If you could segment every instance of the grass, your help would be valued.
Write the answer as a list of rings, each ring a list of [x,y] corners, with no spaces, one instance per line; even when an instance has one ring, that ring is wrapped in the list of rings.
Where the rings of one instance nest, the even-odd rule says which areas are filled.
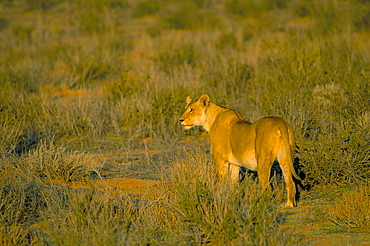
[[[236,109],[253,122],[264,115],[280,115],[292,125],[296,138],[299,169],[306,177],[305,182],[311,191],[301,191],[300,205],[309,203],[316,210],[313,220],[321,221],[320,216],[337,228],[368,231],[367,215],[369,182],[370,96],[368,85],[370,73],[369,25],[370,5],[365,1],[350,0],[300,1],[283,0],[269,1],[189,1],[184,5],[171,0],[141,1],[121,1],[15,0],[0,2],[0,244],[38,245],[185,244],[231,244],[270,245],[303,244],[309,242],[301,235],[295,235],[282,226],[289,218],[280,207],[285,195],[279,178],[275,190],[267,194],[260,194],[254,181],[248,179],[239,187],[215,185],[207,142],[201,129],[184,132],[177,123],[187,95],[194,97],[207,93],[215,103]],[[140,196],[102,188],[94,182],[112,178],[130,177],[160,180],[157,186]],[[311,195],[323,192],[332,198],[337,188],[343,189],[340,198],[330,200],[331,208],[325,207],[323,197],[311,204]],[[83,180],[89,188],[69,189],[68,183]]]
[[[361,230],[367,231],[370,227],[369,220],[369,201],[370,203],[368,186],[360,186],[355,188],[355,190],[351,190],[344,193],[340,197],[335,199],[334,206],[327,209],[329,213],[329,218],[336,224],[342,227],[351,228],[357,228]]]

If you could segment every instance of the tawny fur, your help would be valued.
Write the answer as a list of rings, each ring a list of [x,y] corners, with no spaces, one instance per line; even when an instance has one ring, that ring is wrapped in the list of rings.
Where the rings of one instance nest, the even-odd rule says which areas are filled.
[[[203,95],[196,101],[187,96],[187,105],[183,114],[179,120],[186,130],[194,126],[201,126],[210,134],[211,150],[216,172],[221,181],[229,176],[236,183],[239,179],[239,174],[240,166],[243,166],[258,173],[259,182],[262,188],[266,189],[269,188],[271,167],[276,159],[278,161],[283,172],[287,190],[287,201],[286,206],[293,207],[297,205],[295,197],[296,193],[295,185],[292,176],[300,180],[293,167],[294,151],[294,138],[291,127],[282,119],[278,117],[265,117],[253,123],[246,121],[237,111],[221,107],[211,102],[208,95]]]

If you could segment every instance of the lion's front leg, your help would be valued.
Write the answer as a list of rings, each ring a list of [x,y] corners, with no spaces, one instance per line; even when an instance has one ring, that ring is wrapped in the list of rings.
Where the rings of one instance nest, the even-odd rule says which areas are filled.
[[[228,174],[228,161],[220,159],[221,158],[214,158],[214,162],[216,174],[217,176],[217,180],[222,181],[223,181],[227,178]]]
[[[229,161],[225,158],[217,158],[219,159],[214,158],[215,170],[216,170],[217,178],[218,180],[223,181],[227,179],[229,177],[232,183],[237,183],[239,180],[240,167],[236,165],[229,163]]]
[[[230,179],[232,183],[236,183],[240,181],[240,167],[238,165],[232,164],[230,162],[229,167]]]

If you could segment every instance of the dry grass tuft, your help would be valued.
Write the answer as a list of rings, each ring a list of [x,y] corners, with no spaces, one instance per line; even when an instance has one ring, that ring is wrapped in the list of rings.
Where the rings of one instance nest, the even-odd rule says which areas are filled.
[[[353,188],[355,190],[343,192],[341,196],[336,198],[334,202],[334,205],[328,208],[329,217],[332,222],[342,227],[349,228],[354,228],[366,231],[370,231],[370,190],[369,186],[360,185]]]

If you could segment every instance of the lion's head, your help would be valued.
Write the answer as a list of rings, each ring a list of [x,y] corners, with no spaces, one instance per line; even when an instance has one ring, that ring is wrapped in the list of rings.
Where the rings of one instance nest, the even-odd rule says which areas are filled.
[[[196,101],[195,101],[191,98],[189,96],[186,98],[187,106],[185,107],[185,111],[180,118],[180,121],[184,128],[187,130],[193,127],[194,126],[202,126],[205,124],[206,120],[206,114],[205,114],[207,107],[210,103],[210,99],[208,95],[203,95]]]

